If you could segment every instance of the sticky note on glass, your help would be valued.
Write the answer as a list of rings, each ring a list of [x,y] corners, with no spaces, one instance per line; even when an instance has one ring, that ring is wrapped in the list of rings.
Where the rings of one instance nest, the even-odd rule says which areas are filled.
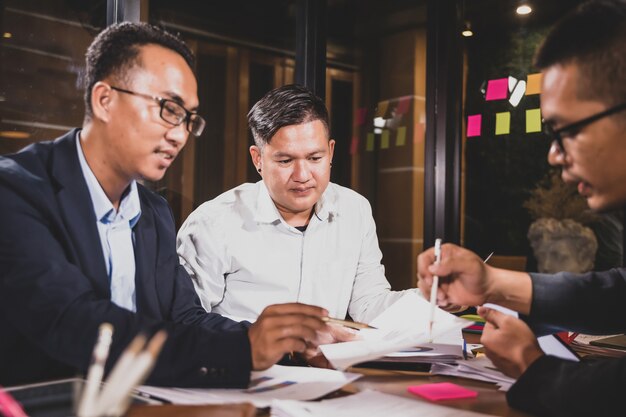
[[[361,126],[365,124],[367,113],[367,109],[365,108],[358,108],[356,114],[356,124],[357,126]]]
[[[358,136],[354,136],[351,141],[350,150],[350,155],[354,155],[357,154],[358,150],[359,142],[359,138]]]
[[[375,140],[374,133],[368,133],[366,137],[366,151],[373,151],[374,149],[374,144]]]
[[[389,101],[381,101],[383,102],[379,102],[376,110],[375,117],[380,117],[384,118],[387,112],[388,104],[389,106]]]
[[[533,74],[529,74],[527,77],[526,95],[532,95],[541,93],[541,85],[542,73],[535,73]]]
[[[510,112],[502,112],[500,113],[496,113],[496,124],[495,133],[496,135],[509,134],[510,132]]]
[[[416,143],[423,143],[425,138],[425,123],[421,122],[419,122],[415,124],[415,130],[413,142]]]
[[[478,114],[479,115],[469,115],[467,123],[467,137],[481,136],[481,131],[482,115]]]
[[[404,146],[406,143],[406,126],[402,126],[397,128],[396,141],[396,146]]]
[[[441,383],[426,384],[415,386],[408,386],[407,391],[413,394],[418,395],[432,401],[459,399],[468,398],[476,398],[478,394],[476,391],[470,390],[454,383],[445,382]]]
[[[398,104],[396,108],[396,114],[404,114],[408,111],[410,103],[411,97],[412,96],[407,96],[400,98]]]
[[[390,136],[390,131],[387,129],[386,129],[382,131],[381,138],[381,149],[385,149],[389,148]]]
[[[541,116],[540,109],[530,109],[526,111],[526,133],[538,132],[542,131],[541,130]]]
[[[485,100],[494,100],[507,99],[508,89],[508,78],[503,78],[499,79],[489,80],[487,87],[486,95]]]

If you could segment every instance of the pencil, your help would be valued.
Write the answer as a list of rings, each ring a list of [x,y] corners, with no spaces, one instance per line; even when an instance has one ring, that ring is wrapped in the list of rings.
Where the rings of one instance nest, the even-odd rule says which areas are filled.
[[[324,322],[335,324],[342,325],[342,326],[358,330],[363,329],[376,329],[376,327],[371,326],[367,324],[358,322],[344,320],[330,317],[321,317]]]
[[[432,283],[430,297],[430,306],[429,331],[429,342],[433,342],[433,336],[432,331],[434,322],[434,318],[437,305],[437,295],[439,276],[435,275]],[[435,242],[434,253],[435,251],[435,264],[439,264],[441,261],[441,246],[442,240],[438,237]]]
[[[109,323],[102,323],[99,328],[99,334],[93,351],[92,362],[89,368],[85,385],[81,397],[78,408],[78,415],[82,417],[94,416],[94,404],[99,394],[106,361],[112,340],[113,330],[113,326]]]

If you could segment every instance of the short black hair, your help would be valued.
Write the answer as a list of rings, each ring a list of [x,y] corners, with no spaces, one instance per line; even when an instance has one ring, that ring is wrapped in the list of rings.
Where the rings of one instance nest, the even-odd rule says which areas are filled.
[[[278,130],[282,127],[310,122],[318,120],[322,122],[329,137],[329,121],[328,112],[322,99],[317,96],[305,87],[295,84],[289,84],[272,90],[265,95],[252,107],[247,116],[249,125],[253,135],[256,145],[260,148],[269,143]]]
[[[85,58],[86,63],[84,80],[83,84],[84,88],[85,112],[86,117],[90,118],[92,114],[91,101],[91,90],[96,83],[112,75],[123,80],[128,69],[140,64],[139,59],[140,47],[150,44],[158,45],[169,49],[181,55],[193,72],[194,64],[194,57],[192,52],[181,39],[159,27],[146,23],[123,22],[108,27],[98,34],[86,51]]]
[[[626,0],[593,0],[582,4],[568,14],[552,28],[535,55],[535,66],[542,70],[557,65],[575,64],[579,69],[582,83],[579,87],[578,95],[582,98],[598,100],[609,105],[616,105],[626,101]]]

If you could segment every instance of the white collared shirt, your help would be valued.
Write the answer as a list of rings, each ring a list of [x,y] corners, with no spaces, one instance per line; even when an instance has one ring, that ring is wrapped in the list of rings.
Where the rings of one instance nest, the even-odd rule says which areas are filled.
[[[141,207],[136,182],[132,181],[127,191],[122,198],[117,212],[105,193],[86,160],[78,137],[76,142],[78,155],[82,172],[88,187],[97,221],[97,227],[103,251],[104,258],[110,282],[111,301],[119,306],[131,311],[136,312],[135,269],[133,228],[141,216]]]
[[[315,211],[305,232],[300,231],[283,220],[272,200],[264,183],[260,181],[254,184],[247,183],[235,188],[200,206],[189,216],[178,233],[177,244],[180,260],[190,274],[205,309],[239,320],[255,320],[266,306],[277,303],[298,302],[325,307],[331,316],[342,318],[348,313],[355,320],[368,322],[401,296],[403,292],[392,292],[385,277],[373,219],[369,202],[354,191],[331,183],[315,206]]]

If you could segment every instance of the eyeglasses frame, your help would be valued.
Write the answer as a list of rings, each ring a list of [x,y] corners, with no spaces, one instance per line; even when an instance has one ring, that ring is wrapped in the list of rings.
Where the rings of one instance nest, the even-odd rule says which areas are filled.
[[[207,122],[196,112],[189,111],[181,104],[174,100],[133,91],[110,85],[110,88],[116,91],[156,101],[160,107],[159,117],[166,122],[174,126],[178,126],[186,122],[186,130],[195,137],[199,137],[202,133]],[[163,117],[163,112],[165,105],[168,102],[174,103],[185,111],[185,117],[181,119],[179,123],[173,123],[172,121],[168,120]],[[190,124],[192,115],[199,118],[203,123],[199,133],[195,134],[191,129]]]
[[[626,110],[626,102],[625,102],[608,109],[562,127],[558,129],[553,129],[550,123],[544,121],[544,133],[552,138],[554,142],[555,142],[560,153],[564,155],[565,151],[563,144],[563,137],[561,134],[564,132],[578,130],[596,121],[622,111]]]

